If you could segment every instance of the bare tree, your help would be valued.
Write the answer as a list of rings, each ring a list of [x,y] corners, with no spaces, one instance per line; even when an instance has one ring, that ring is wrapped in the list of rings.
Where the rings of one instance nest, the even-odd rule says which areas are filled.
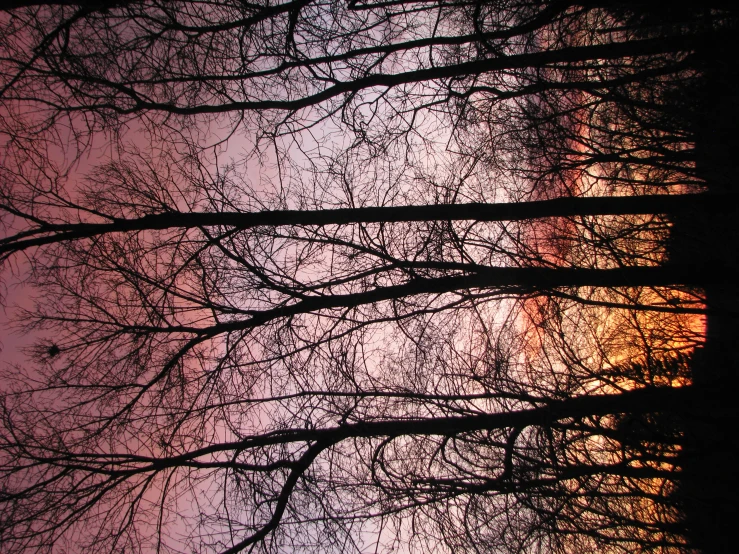
[[[574,91],[607,102],[635,88],[643,91],[661,80],[689,79],[696,68],[690,53],[699,48],[707,33],[723,33],[724,12],[706,14],[699,8],[674,11],[674,20],[654,30],[651,22],[622,23],[638,8],[611,2],[556,2],[534,3],[505,0],[499,2],[377,3],[290,2],[274,5],[195,2],[128,2],[10,7],[4,22],[2,99],[13,116],[9,132],[15,136],[68,125],[78,135],[119,127],[135,116],[166,127],[192,126],[193,116],[209,119],[218,114],[230,114],[232,126],[245,125],[267,135],[298,132],[328,118],[361,140],[408,136],[428,114],[453,106],[450,117],[465,119],[486,106],[511,105],[512,100],[554,92]]]
[[[733,196],[717,190],[698,153],[706,136],[689,112],[712,74],[704,60],[709,35],[728,36],[737,24],[727,6],[676,9],[659,21],[653,8],[618,2],[290,2],[278,4],[143,1],[106,3],[15,3],[2,14],[2,89],[6,161],[0,173],[0,206],[8,233],[0,242],[0,257],[37,289],[36,307],[21,313],[16,326],[39,337],[25,366],[5,367],[0,442],[0,541],[10,552],[96,549],[111,552],[353,551],[407,549],[486,551],[687,551],[697,544],[694,517],[681,469],[697,467],[694,416],[705,407],[704,393],[723,382],[698,383],[693,357],[714,360],[717,341],[706,340],[705,317],[731,321],[736,307],[707,299],[705,289],[725,291],[737,278],[733,262],[711,257],[712,273],[691,262],[674,228],[685,221],[732,218]],[[272,144],[270,183],[254,182],[238,162],[224,164],[201,145],[202,124],[225,124],[229,133],[248,133],[255,153]],[[115,141],[129,124],[176,141],[143,149],[117,142],[111,158],[80,176],[52,154],[60,145],[73,160],[107,134]]]

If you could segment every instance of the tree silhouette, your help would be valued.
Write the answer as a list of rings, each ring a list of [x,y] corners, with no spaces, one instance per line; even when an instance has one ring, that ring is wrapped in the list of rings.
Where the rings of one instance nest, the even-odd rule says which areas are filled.
[[[0,543],[10,552],[101,551],[105,552],[376,551],[402,550],[524,552],[721,550],[704,536],[726,530],[697,513],[721,487],[707,484],[707,468],[724,439],[712,433],[711,401],[726,418],[726,389],[733,390],[731,338],[736,319],[734,253],[700,247],[734,232],[735,195],[727,183],[728,156],[712,149],[729,131],[704,115],[729,57],[715,46],[736,31],[736,11],[723,1],[679,9],[625,2],[491,0],[487,2],[144,2],[15,2],[4,8],[0,28],[3,165],[0,171],[0,207],[6,232],[0,243],[0,260],[35,290],[35,306],[17,312],[16,329],[37,336],[24,365],[5,365],[0,403]],[[237,138],[247,141],[247,160],[222,158]],[[106,146],[112,152],[88,169],[83,161]],[[145,140],[128,143],[128,126]]]

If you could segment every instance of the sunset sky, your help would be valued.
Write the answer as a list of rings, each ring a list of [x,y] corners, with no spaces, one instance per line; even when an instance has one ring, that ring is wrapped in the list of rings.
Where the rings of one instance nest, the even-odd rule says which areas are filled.
[[[729,151],[732,124],[713,114],[711,92],[722,89],[737,65],[715,42],[733,37],[739,17],[722,3],[665,10],[645,5],[523,1],[350,3],[315,0],[262,3],[148,0],[100,5],[18,1],[0,11],[0,273],[4,311],[0,316],[0,551],[14,553],[452,552],[720,552],[728,487],[705,471],[726,444],[710,417],[728,417],[727,391],[734,390],[736,235]]]

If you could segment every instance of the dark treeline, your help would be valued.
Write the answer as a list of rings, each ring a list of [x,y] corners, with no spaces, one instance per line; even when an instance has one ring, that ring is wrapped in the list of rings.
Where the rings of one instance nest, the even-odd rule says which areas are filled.
[[[738,29],[736,8],[723,0],[684,7],[671,2],[498,0],[436,2],[295,0],[282,3],[141,0],[130,2],[12,2],[0,10],[1,259],[7,281],[20,280],[34,293],[33,307],[15,310],[14,330],[35,336],[23,364],[4,364],[0,404],[0,545],[9,552],[303,552],[428,551],[477,552],[726,552],[736,514],[730,452],[736,441],[718,430],[735,419],[730,398],[736,387],[736,204],[731,172],[736,145],[736,62],[725,48]]]

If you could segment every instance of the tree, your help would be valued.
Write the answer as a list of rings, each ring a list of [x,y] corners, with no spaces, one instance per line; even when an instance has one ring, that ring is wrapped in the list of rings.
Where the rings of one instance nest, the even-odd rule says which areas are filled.
[[[14,115],[9,132],[15,139],[44,129],[69,128],[81,142],[90,132],[117,129],[136,114],[156,127],[192,129],[192,121],[230,113],[233,127],[252,128],[267,136],[297,133],[329,118],[361,141],[403,140],[439,109],[462,123],[482,106],[515,106],[517,99],[577,91],[603,105],[630,98],[635,89],[642,93],[675,79],[688,80],[696,68],[689,54],[709,36],[724,31],[725,12],[704,14],[703,8],[672,10],[673,18],[655,32],[651,21],[620,24],[644,9],[624,3],[562,2],[533,3],[508,0],[484,3],[371,3],[289,2],[272,6],[239,3],[175,2],[123,2],[111,4],[47,5],[41,8],[11,8],[7,13],[3,44],[5,64],[2,98]],[[589,33],[594,19],[600,27],[597,34]],[[643,110],[642,97],[634,108]]]
[[[727,381],[693,384],[691,353],[700,345],[710,360],[727,342],[706,340],[701,317],[724,318],[734,306],[706,300],[705,289],[724,290],[736,280],[732,262],[711,258],[712,275],[691,263],[674,227],[689,219],[732,218],[732,194],[697,194],[717,187],[697,152],[704,135],[689,112],[711,72],[703,61],[710,34],[729,35],[737,22],[727,6],[678,9],[656,22],[655,11],[627,2],[366,3],[294,2],[278,4],[146,2],[11,5],[3,18],[3,100],[6,155],[0,191],[8,233],[0,242],[0,257],[38,289],[36,307],[22,314],[18,324],[39,334],[30,366],[5,368],[0,445],[0,540],[11,551],[77,550],[89,544],[108,551],[361,551],[365,545],[479,551],[685,551],[698,544],[691,489],[700,479],[682,479],[681,469],[696,468],[692,404]],[[231,133],[250,131],[256,153],[271,140],[274,183],[252,182],[237,163],[223,164],[198,142],[204,121],[220,125],[223,113]],[[72,159],[135,122],[150,137],[179,137],[174,145],[155,141],[149,149],[117,143],[114,156],[82,176],[50,154],[70,130]]]

